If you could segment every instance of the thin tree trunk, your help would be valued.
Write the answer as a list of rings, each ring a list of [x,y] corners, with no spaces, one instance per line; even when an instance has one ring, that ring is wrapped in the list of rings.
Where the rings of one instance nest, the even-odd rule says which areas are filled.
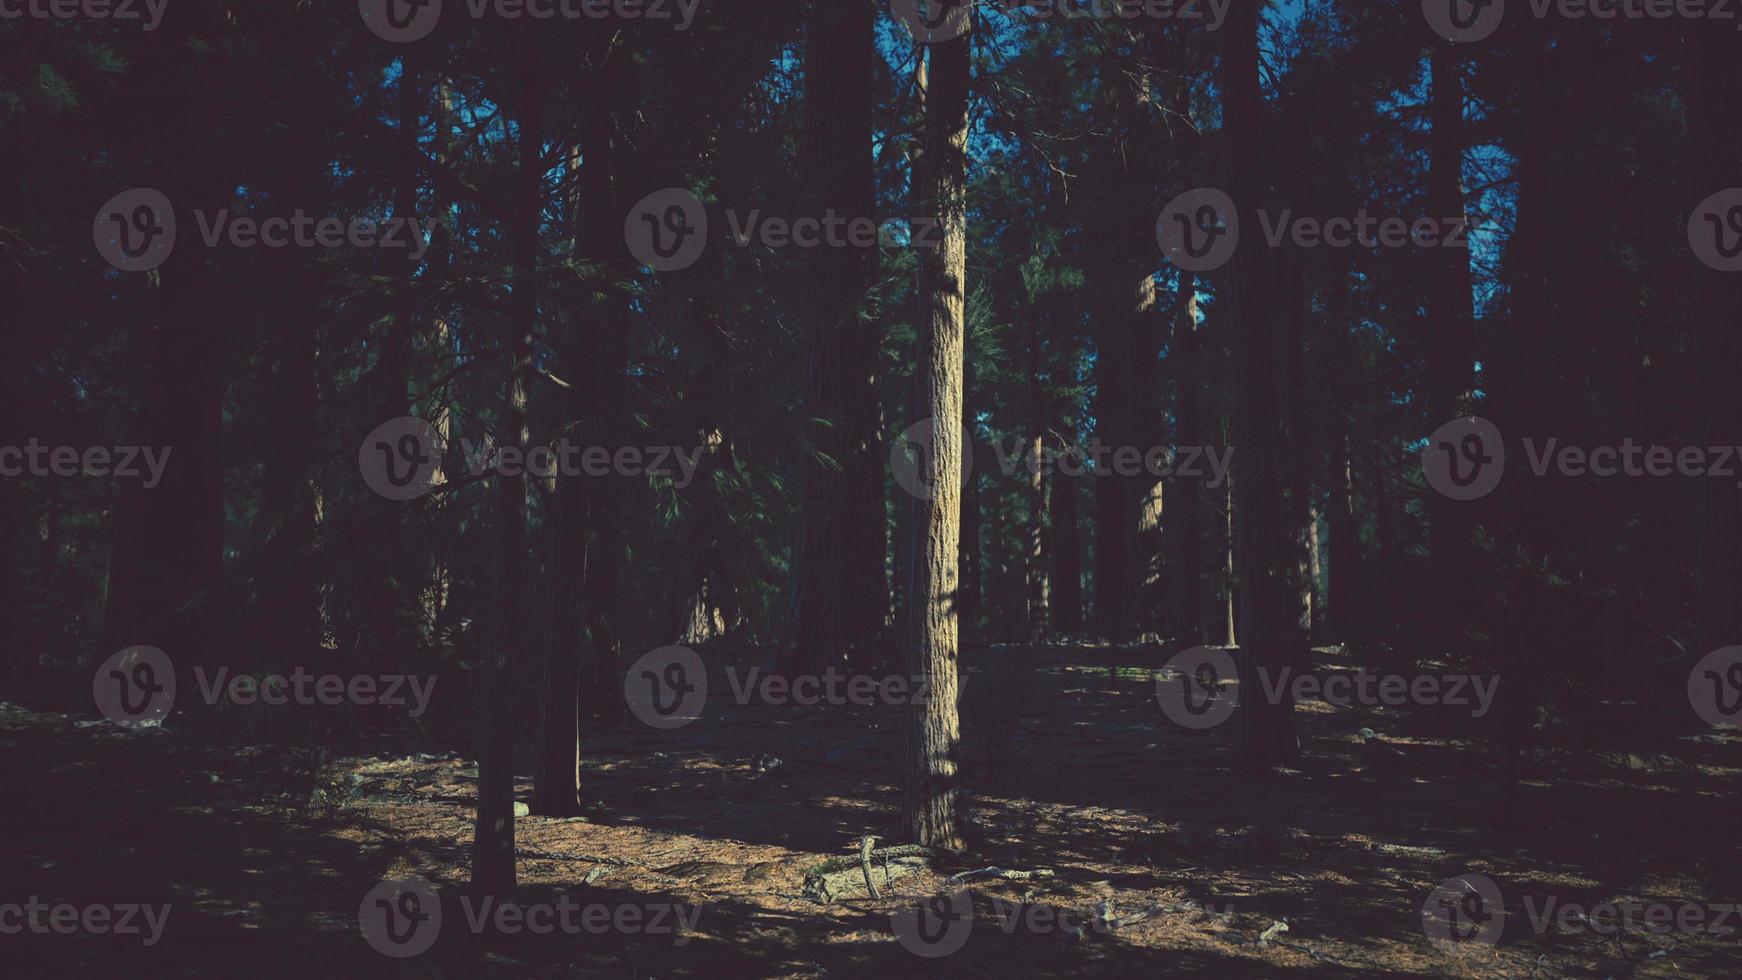
[[[524,633],[519,598],[525,590],[527,500],[525,470],[515,469],[513,475],[495,474],[495,574],[489,601],[484,649],[478,799],[472,856],[471,890],[475,898],[511,896],[516,884],[513,741],[513,670],[523,658]],[[505,402],[501,422],[501,445],[523,455],[528,444],[527,385],[536,321],[537,264],[543,199],[541,87],[530,57],[521,66],[519,164],[516,177],[514,223],[511,232],[512,275]]]
[[[1052,624],[1055,633],[1067,635],[1080,633],[1083,623],[1081,538],[1079,530],[1081,479],[1063,471],[1063,459],[1052,468],[1052,487],[1049,496],[1049,520],[1052,552],[1051,603]],[[1054,416],[1060,455],[1078,450],[1077,411],[1073,400],[1055,396]],[[1075,371],[1076,352],[1070,349],[1054,359],[1059,370]],[[1054,374],[1054,389],[1075,387],[1075,377],[1060,378]]]
[[[1029,416],[1029,432],[1026,449],[1027,515],[1025,566],[1027,623],[1027,638],[1032,642],[1040,642],[1050,631],[1049,600],[1050,596],[1047,516],[1048,468],[1046,458],[1046,440],[1047,406],[1041,374],[1042,350],[1041,322],[1039,310],[1031,310],[1027,361]]]
[[[1236,502],[1238,510],[1239,627],[1242,706],[1240,717],[1241,764],[1250,771],[1292,764],[1298,756],[1291,697],[1286,689],[1274,700],[1260,696],[1259,672],[1278,678],[1284,668],[1299,668],[1301,658],[1295,646],[1298,627],[1294,539],[1284,510],[1284,449],[1277,423],[1283,405],[1273,356],[1285,338],[1274,295],[1277,280],[1268,249],[1250,248],[1236,252],[1230,282],[1235,381]],[[1230,194],[1239,205],[1241,225],[1255,229],[1261,227],[1258,209],[1268,197],[1263,136],[1265,129],[1259,74],[1258,37],[1261,4],[1256,0],[1235,0],[1224,28],[1223,88],[1230,159]]]
[[[1742,363],[1742,342],[1737,332],[1742,320],[1742,276],[1702,267],[1695,269],[1695,345],[1697,353],[1697,446],[1742,446],[1742,387],[1732,377],[1737,364]],[[1698,480],[1696,595],[1696,636],[1693,657],[1702,657],[1717,649],[1742,643],[1742,508],[1742,494],[1719,480]],[[1742,158],[1742,118],[1735,75],[1740,44],[1734,31],[1718,31],[1714,25],[1702,25],[1691,39],[1690,130],[1700,177],[1697,189],[1701,196],[1742,184],[1737,161]]]
[[[958,631],[956,602],[960,517],[966,250],[966,152],[968,134],[969,46],[966,35],[932,46],[921,195],[940,229],[939,248],[921,250],[921,296],[926,315],[921,319],[918,386],[921,411],[933,421],[932,440],[922,451],[935,491],[918,502],[913,581],[916,635],[909,671],[929,686],[925,704],[909,704],[908,765],[904,818],[907,834],[916,844],[955,849],[963,846],[959,721],[957,709]],[[972,8],[956,6],[947,16],[971,18]]]
[[[612,591],[597,585],[598,580],[614,581],[615,569],[609,558],[611,541],[600,541],[604,525],[615,523],[606,498],[610,479],[590,479],[581,473],[565,472],[558,475],[549,531],[552,541],[549,577],[552,606],[551,634],[546,643],[534,804],[540,815],[569,816],[583,812],[580,779],[582,702],[587,694],[600,695],[602,673],[615,670],[617,650],[607,627]],[[574,181],[570,210],[576,253],[584,261],[611,265],[616,231],[612,213],[611,101],[601,95],[590,99],[583,109],[580,140],[583,157]],[[574,338],[563,368],[579,385],[565,392],[566,426],[560,438],[583,443],[589,435],[602,438],[618,376],[606,354],[612,347],[611,336],[621,330],[607,316],[583,322],[584,335]],[[595,92],[609,91],[607,65],[594,65]]]
[[[793,557],[791,632],[780,659],[787,671],[816,671],[829,664],[868,670],[889,659],[883,647],[888,615],[882,420],[878,389],[881,334],[878,317],[864,315],[877,274],[878,252],[874,246],[813,249],[811,324],[807,334],[804,443],[800,469],[800,522]],[[817,211],[854,219],[871,217],[875,209],[872,132],[875,7],[868,3],[815,3],[808,31],[805,166]]]
[[[1430,430],[1471,413],[1475,382],[1474,300],[1468,249],[1445,247],[1429,250],[1431,264],[1428,327],[1428,397]],[[1436,38],[1431,50],[1429,206],[1436,221],[1465,215],[1461,170],[1463,153],[1463,92],[1460,77],[1461,56],[1453,43]],[[1441,607],[1459,620],[1449,632],[1451,639],[1461,638],[1472,597],[1468,586],[1477,580],[1473,566],[1471,509],[1436,492],[1427,496],[1431,554]]]
[[[1204,642],[1202,610],[1206,571],[1202,559],[1202,498],[1205,491],[1197,477],[1174,479],[1168,528],[1174,542],[1172,578],[1174,637],[1187,648]],[[1175,327],[1172,354],[1175,365],[1175,448],[1201,447],[1198,312],[1195,276],[1182,270],[1179,274],[1180,312]]]

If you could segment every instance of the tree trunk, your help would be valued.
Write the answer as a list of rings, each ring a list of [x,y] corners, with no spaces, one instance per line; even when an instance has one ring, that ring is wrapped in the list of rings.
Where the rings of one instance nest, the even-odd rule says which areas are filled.
[[[588,695],[603,696],[604,675],[615,673],[618,652],[609,629],[616,569],[606,528],[617,522],[610,502],[611,478],[591,479],[578,472],[559,473],[550,520],[552,545],[549,573],[552,613],[551,634],[546,643],[534,804],[540,815],[565,816],[580,814],[581,705]],[[597,96],[583,107],[580,140],[583,156],[571,194],[570,209],[577,258],[611,267],[617,232],[612,205],[611,101]],[[612,354],[621,328],[606,317],[585,321],[567,353],[563,368],[576,386],[564,392],[566,426],[562,437],[584,443],[591,436],[601,443],[621,377]],[[605,64],[593,67],[597,91],[609,91]]]
[[[513,670],[523,658],[524,630],[520,597],[525,591],[527,500],[525,470],[516,468],[513,475],[495,474],[495,574],[489,601],[483,647],[478,799],[473,845],[471,890],[474,898],[509,898],[516,884],[513,739]],[[500,444],[523,455],[528,444],[527,386],[536,321],[537,266],[543,199],[541,86],[530,56],[521,65],[519,160],[511,237],[512,274],[505,403],[502,411]]]
[[[976,638],[976,631],[983,612],[983,563],[981,553],[981,524],[979,483],[982,473],[973,456],[976,409],[976,373],[971,346],[965,357],[965,394],[966,436],[960,555],[960,596],[958,604],[959,616],[964,636],[971,641]]]
[[[1079,531],[1081,480],[1056,465],[1052,468],[1052,487],[1049,496],[1049,519],[1052,559],[1050,608],[1054,633],[1066,635],[1081,633],[1082,627],[1082,586],[1081,537]],[[1074,400],[1058,397],[1054,410],[1055,424],[1060,437],[1057,449],[1062,454],[1078,450],[1077,412]],[[1076,363],[1075,350],[1062,352],[1054,361],[1060,369],[1073,371]],[[1077,382],[1074,377],[1062,379],[1054,375],[1054,390],[1073,388]]]
[[[1443,247],[1429,250],[1431,264],[1427,323],[1429,431],[1473,411],[1475,346],[1473,290],[1468,249]],[[1465,216],[1461,169],[1463,154],[1463,94],[1460,73],[1461,56],[1451,42],[1436,39],[1431,54],[1429,207],[1434,220]],[[1461,639],[1472,599],[1468,586],[1476,581],[1472,552],[1470,508],[1435,492],[1427,495],[1431,557],[1442,604],[1455,618],[1452,639]]]
[[[904,822],[912,842],[931,847],[963,847],[959,724],[957,708],[958,636],[956,597],[963,426],[962,419],[966,252],[966,150],[968,139],[969,41],[965,35],[929,47],[931,60],[921,197],[939,228],[939,247],[920,251],[923,315],[920,323],[918,389],[921,413],[933,420],[931,441],[920,450],[935,491],[916,506],[912,604],[915,615],[915,642],[910,655],[910,673],[927,683],[929,694],[924,704],[909,704],[908,759]],[[972,7],[953,7],[947,16],[972,18]]]
[[[1198,477],[1186,477],[1173,480],[1168,530],[1173,542],[1172,560],[1173,634],[1179,644],[1189,648],[1204,642],[1202,610],[1206,571],[1202,559],[1202,497],[1205,492]],[[1198,310],[1195,276],[1182,270],[1179,274],[1179,315],[1175,326],[1172,353],[1175,369],[1175,449],[1201,446],[1200,405]]]
[[[1299,668],[1302,657],[1295,647],[1298,628],[1294,543],[1283,500],[1285,448],[1277,424],[1282,406],[1273,356],[1285,339],[1274,291],[1278,285],[1269,250],[1255,247],[1236,251],[1230,282],[1235,381],[1234,441],[1239,449],[1235,458],[1239,587],[1240,685],[1243,693],[1240,726],[1241,763],[1250,771],[1292,764],[1298,757],[1291,698],[1286,690],[1273,702],[1260,695],[1259,671],[1275,680],[1284,668]],[[1239,206],[1242,227],[1260,229],[1259,207],[1268,198],[1258,57],[1259,0],[1235,0],[1224,29],[1223,82],[1225,122],[1230,158],[1230,193]]]
[[[1027,640],[1039,643],[1051,629],[1049,606],[1050,593],[1047,518],[1048,468],[1046,457],[1047,406],[1041,374],[1042,350],[1041,321],[1038,309],[1031,309],[1030,316],[1027,372],[1028,376],[1029,430],[1025,455],[1026,465],[1027,516],[1025,566]]]
[[[864,315],[877,274],[878,252],[875,246],[813,249],[811,324],[807,334],[804,431],[800,470],[800,516],[793,560],[791,631],[780,657],[785,670],[814,672],[832,664],[870,671],[889,658],[883,646],[888,615],[882,421],[878,389],[881,334],[876,317]],[[875,8],[869,3],[818,3],[812,9],[807,52],[805,170],[819,214],[833,213],[848,219],[870,218],[875,212],[872,129]]]
[[[1702,265],[1695,270],[1695,347],[1697,354],[1697,444],[1701,446],[1742,446],[1742,388],[1731,374],[1742,359],[1742,341],[1736,332],[1742,321],[1742,274],[1721,272]],[[1735,73],[1741,46],[1734,31],[1718,31],[1715,25],[1701,25],[1691,39],[1690,130],[1700,178],[1695,190],[1702,196],[1742,184],[1737,161],[1742,158],[1742,113]],[[1695,658],[1742,641],[1742,493],[1714,479],[1698,480],[1696,606]]]

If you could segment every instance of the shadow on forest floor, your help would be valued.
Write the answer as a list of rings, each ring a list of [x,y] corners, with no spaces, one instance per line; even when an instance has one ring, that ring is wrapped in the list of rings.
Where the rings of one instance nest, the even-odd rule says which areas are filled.
[[[878,900],[859,889],[826,906],[801,895],[805,869],[867,832],[894,838],[901,807],[902,708],[739,705],[728,682],[714,683],[701,719],[671,732],[627,722],[588,732],[583,793],[599,805],[586,820],[519,820],[521,901],[640,906],[648,926],[677,906],[694,926],[683,935],[626,930],[498,937],[487,949],[472,938],[463,906],[476,784],[463,739],[346,739],[311,776],[290,746],[206,747],[175,731],[126,732],[100,720],[0,706],[0,743],[13,826],[0,865],[0,902],[169,904],[160,942],[145,948],[139,936],[0,934],[8,975],[301,976],[316,968],[340,976],[1044,976],[1059,975],[1637,977],[1742,975],[1737,915],[1695,933],[1531,926],[1547,900],[1588,906],[1605,901],[1717,904],[1735,900],[1742,857],[1735,835],[1742,739],[1734,732],[1671,740],[1647,752],[1543,752],[1525,765],[1525,822],[1505,835],[1492,830],[1496,768],[1480,742],[1406,736],[1410,719],[1394,711],[1301,706],[1302,768],[1254,778],[1231,773],[1232,724],[1199,733],[1172,725],[1159,709],[1153,675],[1160,652],[1124,651],[1116,685],[1109,686],[1105,648],[1045,646],[1026,695],[974,706],[998,648],[968,658],[968,787],[980,837],[974,854],[886,883]],[[432,950],[407,960],[377,954],[359,935],[358,906],[378,880],[417,875],[442,888],[442,930]],[[1505,927],[1498,947],[1440,944],[1423,933],[1422,906],[1439,882],[1468,872],[1494,878],[1505,894]],[[950,873],[986,867],[1053,872],[1047,879],[972,881],[965,945],[948,957],[922,958],[896,940],[892,917],[951,889]],[[1357,729],[1374,727],[1408,760],[1403,765],[1363,749]],[[1073,934],[1056,916],[1076,925],[1148,912],[1139,922]],[[318,782],[342,803],[311,808],[310,788]],[[980,725],[1003,732],[995,746],[975,734]],[[1349,669],[1323,652],[1323,670]]]

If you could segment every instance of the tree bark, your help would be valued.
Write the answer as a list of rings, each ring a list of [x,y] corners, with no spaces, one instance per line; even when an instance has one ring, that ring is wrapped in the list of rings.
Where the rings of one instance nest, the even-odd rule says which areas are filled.
[[[1475,348],[1474,301],[1468,249],[1444,247],[1430,250],[1430,297],[1428,305],[1428,398],[1430,431],[1456,418],[1470,415],[1473,409]],[[1434,220],[1465,217],[1461,169],[1463,156],[1463,91],[1460,75],[1461,56],[1451,42],[1437,39],[1431,49],[1429,205]],[[1427,496],[1431,556],[1442,605],[1459,620],[1453,638],[1462,638],[1464,618],[1472,614],[1469,585],[1474,581],[1471,509],[1436,492]]]
[[[1236,251],[1230,281],[1235,380],[1234,426],[1239,586],[1240,687],[1243,693],[1239,728],[1241,764],[1250,771],[1292,764],[1298,757],[1291,698],[1286,690],[1274,702],[1260,695],[1259,671],[1274,680],[1284,668],[1299,668],[1302,657],[1295,647],[1298,624],[1293,535],[1286,519],[1283,497],[1285,449],[1277,423],[1282,407],[1274,356],[1285,338],[1274,293],[1277,283],[1269,249],[1254,247]],[[1230,193],[1239,208],[1242,227],[1260,229],[1259,208],[1268,196],[1263,135],[1265,129],[1259,76],[1258,35],[1261,4],[1256,0],[1235,0],[1224,28],[1223,81],[1225,123],[1230,155]]]
[[[1197,477],[1175,477],[1170,498],[1171,509],[1167,529],[1173,543],[1172,556],[1173,634],[1179,644],[1188,648],[1203,643],[1203,585],[1208,577],[1202,561],[1202,497],[1205,491]],[[1192,272],[1179,272],[1179,314],[1175,324],[1172,352],[1175,382],[1175,449],[1202,446],[1199,368],[1200,350],[1196,280]]]
[[[511,896],[516,884],[513,741],[513,671],[523,659],[525,637],[519,598],[525,590],[527,500],[525,471],[515,467],[512,474],[495,474],[495,573],[490,594],[483,648],[478,800],[473,844],[471,891],[475,898]],[[536,296],[539,231],[543,208],[542,91],[532,57],[523,57],[520,73],[519,164],[514,191],[515,204],[511,232],[512,282],[507,343],[506,396],[501,419],[501,446],[523,455],[528,444],[527,386],[537,314]]]
[[[1737,364],[1742,363],[1742,342],[1737,332],[1742,320],[1742,274],[1721,272],[1702,265],[1696,269],[1695,324],[1697,423],[1696,446],[1742,446],[1742,388],[1732,376]],[[1703,24],[1691,38],[1690,130],[1700,179],[1696,189],[1701,196],[1742,184],[1741,93],[1734,76],[1741,47],[1734,32]],[[1696,595],[1696,639],[1692,657],[1702,657],[1716,649],[1742,643],[1742,507],[1742,493],[1718,480],[1698,480]]]
[[[878,389],[881,330],[867,308],[878,269],[876,246],[813,249],[811,322],[807,337],[804,432],[800,469],[800,522],[794,549],[790,635],[780,658],[786,671],[818,671],[829,664],[869,671],[888,659],[884,647],[888,610],[882,421]],[[807,50],[805,170],[818,212],[850,219],[871,218],[875,209],[872,126],[875,8],[869,3],[836,2],[813,5]]]
[[[907,788],[904,810],[906,832],[915,844],[958,849],[964,845],[960,777],[960,737],[957,704],[958,632],[956,601],[963,424],[962,420],[966,250],[966,150],[968,139],[969,42],[965,35],[932,46],[921,195],[939,229],[939,247],[921,250],[921,303],[918,384],[920,410],[933,421],[932,440],[921,450],[935,489],[916,506],[912,605],[916,618],[910,673],[928,683],[926,703],[909,705]],[[948,16],[972,18],[972,7],[954,7]]]

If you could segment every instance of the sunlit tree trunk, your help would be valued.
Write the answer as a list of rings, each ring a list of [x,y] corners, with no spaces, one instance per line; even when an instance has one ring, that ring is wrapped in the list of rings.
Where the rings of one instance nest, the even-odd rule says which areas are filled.
[[[914,641],[909,672],[926,682],[930,694],[923,704],[909,705],[907,788],[903,817],[908,837],[921,845],[951,848],[963,847],[959,720],[957,709],[958,631],[956,601],[963,426],[962,422],[966,252],[966,150],[968,139],[969,39],[965,36],[932,45],[921,200],[937,222],[939,247],[920,250],[922,315],[917,369],[920,411],[934,422],[931,441],[919,450],[934,491],[917,502],[913,564]],[[947,15],[971,19],[971,8],[955,7]]]

